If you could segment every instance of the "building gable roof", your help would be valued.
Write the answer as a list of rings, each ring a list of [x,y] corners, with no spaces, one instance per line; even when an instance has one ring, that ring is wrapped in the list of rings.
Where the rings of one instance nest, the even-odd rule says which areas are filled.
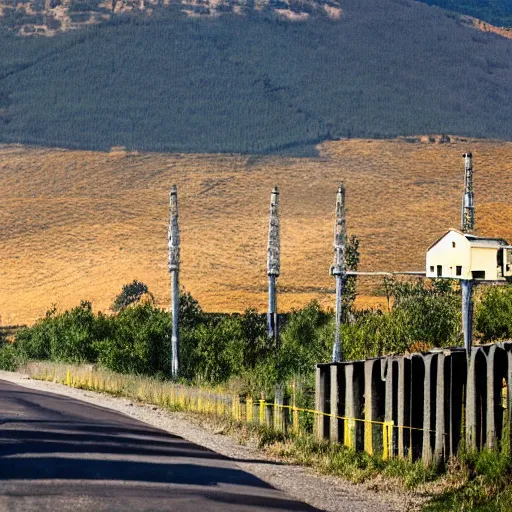
[[[451,232],[454,232],[466,238],[470,244],[471,247],[492,248],[511,247],[509,243],[505,240],[501,238],[481,237],[471,234],[462,232],[456,229],[451,228],[440,237],[433,243],[428,247],[427,252],[436,245]]]
[[[449,233],[454,232],[464,237],[466,235],[459,230],[452,228],[447,231],[433,243],[428,247],[427,252],[436,245],[444,238],[449,234]]]

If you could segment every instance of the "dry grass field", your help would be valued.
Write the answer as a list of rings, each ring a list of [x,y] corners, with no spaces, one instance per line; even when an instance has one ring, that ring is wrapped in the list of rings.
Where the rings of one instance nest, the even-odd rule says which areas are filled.
[[[5,146],[0,148],[0,226],[0,324],[32,323],[54,303],[61,309],[76,305],[82,298],[92,301],[95,310],[107,310],[124,283],[137,279],[147,283],[160,305],[165,307],[169,297],[169,277],[167,271],[168,190],[173,183],[178,184],[182,243],[182,284],[208,311],[240,311],[252,306],[264,311],[266,302],[266,243],[270,190],[275,184],[280,187],[282,270],[279,282],[279,305],[282,310],[299,307],[315,297],[326,305],[332,305],[334,280],[328,275],[332,256],[333,218],[336,189],[340,180],[346,184],[348,231],[361,237],[361,270],[423,270],[425,248],[449,227],[458,227],[463,175],[462,152],[473,151],[478,233],[512,239],[512,143],[456,139],[448,144],[415,143],[399,140],[350,140],[326,143],[320,147],[320,157],[312,159],[215,155],[104,153]],[[364,279],[359,289],[362,296],[370,296],[378,283]],[[376,306],[382,299],[362,298],[362,302]]]

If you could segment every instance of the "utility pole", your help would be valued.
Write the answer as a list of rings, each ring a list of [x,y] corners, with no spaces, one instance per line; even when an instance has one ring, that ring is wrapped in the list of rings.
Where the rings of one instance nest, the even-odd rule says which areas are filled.
[[[171,277],[171,299],[172,321],[172,336],[171,340],[172,346],[172,375],[175,379],[178,375],[179,367],[179,277],[180,253],[180,243],[178,219],[178,210],[177,189],[176,185],[172,185],[170,192],[170,219],[168,231],[168,267]]]
[[[269,220],[267,255],[268,294],[268,308],[267,317],[268,333],[269,339],[274,339],[276,348],[279,346],[279,330],[277,310],[276,281],[280,274],[280,231],[278,211],[279,192],[275,186],[271,194]]]
[[[336,305],[335,328],[335,338],[333,348],[332,358],[333,362],[341,362],[342,357],[340,337],[340,330],[342,310],[342,301],[343,291],[346,279],[345,256],[347,238],[346,231],[345,208],[345,189],[343,184],[340,184],[337,192],[334,237],[334,261],[331,267],[331,274],[336,278]]]
[[[461,212],[461,229],[463,233],[468,233],[474,230],[475,222],[475,213],[473,189],[473,180],[472,153],[463,153],[464,163],[464,191]],[[460,284],[462,293],[462,318],[464,345],[468,359],[471,353],[472,339],[473,311],[472,294],[473,280],[461,280]]]

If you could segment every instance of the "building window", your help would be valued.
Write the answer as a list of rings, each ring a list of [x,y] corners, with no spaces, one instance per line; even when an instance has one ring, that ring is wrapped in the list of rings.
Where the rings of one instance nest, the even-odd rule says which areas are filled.
[[[456,246],[456,245],[455,241],[452,241],[452,248],[455,248]]]
[[[434,273],[435,269],[435,268],[432,264],[430,267],[430,272],[433,273]]]
[[[462,266],[456,266],[456,274],[457,276],[461,276],[462,274]]]
[[[437,265],[437,276],[440,277],[442,276],[442,265]]]
[[[485,279],[485,271],[472,271],[472,278],[475,279]]]

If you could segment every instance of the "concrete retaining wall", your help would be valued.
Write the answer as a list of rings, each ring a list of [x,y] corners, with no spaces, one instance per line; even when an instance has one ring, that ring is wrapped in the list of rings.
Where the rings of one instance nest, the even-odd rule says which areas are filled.
[[[427,353],[384,357],[352,362],[317,364],[315,410],[325,413],[316,417],[315,432],[318,439],[327,438],[370,453],[386,453],[390,456],[421,458],[427,463],[456,455],[462,440],[469,449],[495,448],[503,435],[504,427],[511,419],[512,373],[512,342],[473,347],[469,361],[463,348],[435,350]],[[392,423],[388,436],[383,430]]]

